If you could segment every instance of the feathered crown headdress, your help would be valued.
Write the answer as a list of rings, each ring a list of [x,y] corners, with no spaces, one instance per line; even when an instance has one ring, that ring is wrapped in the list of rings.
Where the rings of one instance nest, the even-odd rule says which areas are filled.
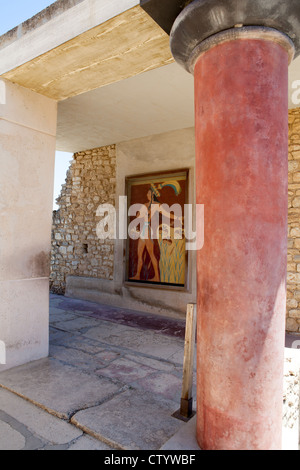
[[[176,182],[174,179],[174,181],[170,181],[161,183],[156,186],[153,184],[151,184],[151,189],[156,197],[160,197],[160,190],[165,187],[168,186],[173,188],[176,195],[178,196],[181,192],[181,187],[177,180]]]

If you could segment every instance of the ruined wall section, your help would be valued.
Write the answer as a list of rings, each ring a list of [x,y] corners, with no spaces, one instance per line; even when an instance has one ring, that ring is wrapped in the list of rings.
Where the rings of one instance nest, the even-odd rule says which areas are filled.
[[[116,183],[116,152],[115,145],[103,147],[76,153],[67,174],[66,180],[57,202],[59,209],[53,213],[50,289],[53,293],[65,293],[66,276],[70,275],[91,277],[109,280],[113,279],[114,267],[114,240],[99,240],[96,233],[96,228],[100,218],[96,216],[98,205],[106,203],[115,205]]]
[[[287,331],[300,333],[300,109],[294,109],[289,111],[289,181],[288,192],[289,196],[288,209],[288,242],[287,287],[287,316],[286,327]]]
[[[92,278],[113,280],[114,276],[114,241],[97,239],[96,226],[100,219],[96,214],[97,207],[102,203],[109,203],[115,205],[116,191],[116,146],[112,145],[75,154],[58,202],[60,209],[53,214],[51,269],[50,284],[52,292],[65,293],[66,276],[71,275]],[[288,227],[287,280],[287,309],[286,328],[289,333],[300,333],[300,109],[289,110],[289,178]]]

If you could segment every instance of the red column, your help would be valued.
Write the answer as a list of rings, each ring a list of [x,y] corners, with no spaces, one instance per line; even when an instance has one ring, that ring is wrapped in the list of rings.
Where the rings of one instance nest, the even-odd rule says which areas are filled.
[[[198,253],[198,354],[197,437],[201,449],[281,449],[283,363],[285,322],[287,248],[288,108],[288,52],[281,45],[270,40],[238,38],[215,45],[200,55],[195,66],[196,178],[197,202],[205,205],[205,241],[203,249]]]

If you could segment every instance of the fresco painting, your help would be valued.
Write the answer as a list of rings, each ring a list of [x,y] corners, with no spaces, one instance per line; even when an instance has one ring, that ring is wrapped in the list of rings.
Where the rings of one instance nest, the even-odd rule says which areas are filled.
[[[160,175],[155,174],[138,177],[127,178],[128,205],[140,204],[140,209],[135,216],[129,217],[129,239],[127,247],[127,281],[131,282],[184,287],[187,267],[184,230],[184,206],[187,202],[187,178],[188,172],[184,170]],[[132,223],[138,219],[140,222],[131,228]]]

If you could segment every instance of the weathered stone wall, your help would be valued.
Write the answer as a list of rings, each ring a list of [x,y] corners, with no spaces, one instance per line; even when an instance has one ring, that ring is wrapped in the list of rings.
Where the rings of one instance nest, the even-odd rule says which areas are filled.
[[[289,191],[288,226],[288,248],[287,281],[287,316],[286,329],[290,332],[300,332],[300,109],[289,110]]]
[[[76,153],[67,174],[66,182],[62,187],[61,195],[57,200],[59,210],[53,212],[52,244],[50,286],[50,291],[57,293],[65,293],[66,276],[71,275],[92,277],[102,279],[113,279],[114,265],[114,240],[99,240],[96,234],[96,226],[100,219],[96,214],[98,206],[103,203],[115,204],[116,166],[116,152],[115,145],[104,147]]]
[[[79,298],[114,306],[146,312],[158,315],[180,318],[185,318],[187,303],[196,303],[196,251],[187,251],[187,284],[185,289],[164,288],[165,286],[156,286],[152,288],[125,281],[125,263],[126,241],[117,237],[114,247],[114,280],[97,279],[89,277],[67,276],[66,295],[75,298]],[[188,190],[188,202],[195,205],[195,176],[194,172],[195,158],[195,143],[194,128],[187,128],[144,137],[116,144],[116,210],[119,210],[119,197],[126,195],[126,177],[141,175],[157,172],[164,173],[171,170],[189,169]],[[192,224],[195,231],[195,217]],[[117,216],[117,231],[119,221]]]
[[[58,202],[60,209],[54,213],[53,222],[51,270],[51,291],[64,293],[67,275],[110,280],[114,278],[114,242],[108,240],[104,242],[98,239],[96,235],[96,228],[98,221],[96,210],[99,204],[104,203],[115,204],[116,194],[116,145],[86,151],[75,154]],[[286,328],[289,332],[300,333],[300,109],[289,110],[289,197],[288,220],[287,289],[287,315]],[[152,161],[153,157],[148,139],[144,139],[140,145],[138,141],[121,145],[121,156],[127,163],[119,176],[120,182],[117,192],[124,194],[124,179],[126,175],[145,171],[145,166],[150,166],[139,158],[142,151],[144,156],[148,148]],[[123,248],[121,247],[116,269],[121,280],[124,275],[120,272],[122,265]],[[186,144],[187,138],[182,143],[180,133],[172,136],[178,146]],[[130,157],[125,155],[128,146]],[[160,145],[167,154],[164,144]],[[186,166],[191,166],[189,160]],[[189,140],[193,143],[191,135]],[[156,167],[159,162],[155,161]]]

